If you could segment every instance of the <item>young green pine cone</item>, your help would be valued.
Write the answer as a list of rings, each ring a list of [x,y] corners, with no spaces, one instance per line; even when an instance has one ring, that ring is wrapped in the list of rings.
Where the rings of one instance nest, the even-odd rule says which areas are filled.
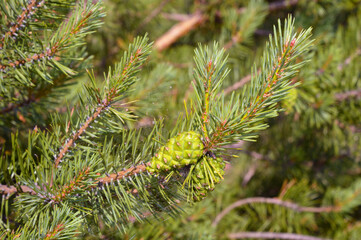
[[[177,136],[170,139],[165,146],[162,146],[148,164],[147,170],[150,172],[160,172],[183,167],[190,164],[195,164],[200,157],[202,156],[203,152],[204,146],[201,140],[201,135],[195,132],[191,131],[178,134]]]
[[[203,199],[207,196],[210,191],[213,191],[215,185],[219,183],[223,178],[224,173],[225,163],[222,158],[203,157],[197,164],[193,170],[191,174],[192,174],[193,196],[194,201],[199,201]]]

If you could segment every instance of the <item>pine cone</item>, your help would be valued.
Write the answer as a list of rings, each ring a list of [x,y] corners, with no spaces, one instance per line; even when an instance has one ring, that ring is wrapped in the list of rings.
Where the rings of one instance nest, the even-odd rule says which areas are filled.
[[[204,146],[201,140],[201,135],[195,132],[191,131],[179,134],[175,137],[170,139],[165,146],[162,146],[152,159],[148,165],[147,170],[150,172],[158,172],[165,171],[173,169],[178,169],[190,164],[195,164],[202,155],[203,153]]]
[[[197,164],[193,170],[191,174],[192,174],[193,197],[194,201],[199,201],[203,199],[207,196],[209,192],[214,190],[214,186],[220,182],[223,178],[225,165],[225,161],[221,158],[203,157]]]

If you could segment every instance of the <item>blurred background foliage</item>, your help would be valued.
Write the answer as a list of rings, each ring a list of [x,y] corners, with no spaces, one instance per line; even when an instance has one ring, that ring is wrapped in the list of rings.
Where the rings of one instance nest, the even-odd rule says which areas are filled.
[[[294,14],[298,28],[313,27],[315,46],[310,55],[311,61],[293,81],[301,83],[281,105],[285,110],[276,118],[269,121],[270,128],[262,133],[256,143],[241,143],[233,147],[233,157],[225,179],[207,199],[192,206],[184,206],[184,214],[178,219],[165,218],[155,223],[150,217],[143,223],[134,223],[127,235],[104,227],[98,237],[88,235],[87,239],[187,239],[228,239],[231,232],[290,232],[333,239],[361,239],[361,123],[361,2],[357,0],[290,0],[280,1],[228,0],[224,1],[216,0],[179,1],[165,0],[105,0],[106,11],[105,25],[88,39],[88,49],[93,58],[94,68],[99,76],[121,57],[121,53],[136,36],[148,33],[151,40],[155,41],[156,50],[142,73],[143,81],[139,81],[129,100],[133,101],[129,106],[141,117],[134,127],[146,127],[152,125],[152,118],[163,118],[165,125],[172,126],[184,107],[184,100],[192,97],[193,91],[191,85],[193,62],[193,51],[198,43],[209,44],[217,41],[228,50],[231,72],[225,84],[225,92],[240,91],[248,82],[252,67],[259,57],[278,18],[286,18],[288,14]],[[263,203],[246,204],[232,210],[215,225],[214,220],[221,211],[238,200],[250,197],[275,198],[296,203],[301,206],[333,206],[332,210],[316,212],[299,211],[281,206]],[[175,34],[176,30],[183,33],[172,40]],[[71,101],[73,95],[69,94],[66,101]],[[165,48],[164,41],[170,43]]]

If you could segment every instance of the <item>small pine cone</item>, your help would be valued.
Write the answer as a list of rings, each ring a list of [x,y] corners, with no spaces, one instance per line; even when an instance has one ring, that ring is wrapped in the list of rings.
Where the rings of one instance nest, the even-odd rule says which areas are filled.
[[[165,146],[162,146],[152,159],[148,165],[147,170],[150,172],[156,172],[167,171],[173,169],[178,169],[186,166],[190,164],[195,164],[198,160],[203,154],[204,145],[201,140],[201,135],[195,132],[192,131],[179,134],[177,136],[170,139]]]
[[[192,172],[192,176],[193,196],[194,201],[199,201],[205,198],[208,194],[210,192],[214,190],[214,186],[220,182],[223,178],[225,165],[225,161],[221,158],[203,157],[197,164]],[[209,169],[212,173],[210,175]]]

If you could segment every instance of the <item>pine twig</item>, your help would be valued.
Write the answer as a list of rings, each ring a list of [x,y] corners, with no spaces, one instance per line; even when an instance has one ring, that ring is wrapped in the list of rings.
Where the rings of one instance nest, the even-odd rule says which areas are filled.
[[[184,15],[177,15],[176,19],[182,20],[175,25],[168,31],[155,41],[154,47],[159,51],[163,51],[175,42],[181,37],[185,35],[199,25],[209,18],[204,14],[196,13],[187,17]],[[298,0],[293,0],[289,1],[286,0],[282,1],[276,2],[269,4],[268,11],[274,11],[291,6],[298,4]],[[237,12],[242,13],[247,8],[240,8]],[[164,16],[169,18],[173,16],[171,15],[163,14]]]
[[[270,3],[268,9],[270,12],[279,10],[296,5],[298,4],[299,0],[284,0],[282,1],[281,1]]]
[[[94,180],[94,184],[91,185],[91,188],[97,188],[99,183],[103,184],[107,184],[128,177],[138,174],[141,174],[142,172],[146,172],[146,165],[142,164],[135,166],[119,172],[110,174],[108,176],[100,178]],[[19,193],[17,187],[13,186],[0,185],[0,194],[5,195],[11,195],[17,193]],[[23,185],[19,187],[23,193],[36,194],[35,190],[27,186]],[[73,187],[65,186],[64,188],[60,190],[60,192],[65,191]],[[78,177],[80,179],[82,176],[88,174],[85,172],[80,174]],[[75,185],[78,182],[74,181],[73,181]],[[61,198],[60,194],[59,196],[58,195],[59,199]],[[87,169],[84,170],[87,171]]]
[[[0,194],[5,195],[11,195],[18,192],[18,189],[14,186],[0,185]],[[25,185],[21,186],[20,185],[21,192],[34,194],[35,192],[34,190],[27,186],[23,186]]]
[[[334,96],[337,101],[343,101],[350,98],[354,97],[359,98],[361,98],[361,89],[354,89],[356,90],[351,90],[346,92],[340,93],[336,93]]]
[[[226,95],[238,89],[239,89],[249,82],[251,81],[252,77],[252,75],[250,74],[248,75],[247,75],[241,79],[239,81],[228,87],[224,90],[224,94]]]
[[[75,25],[71,27],[69,32],[63,34],[61,38],[53,44],[46,47],[46,50],[40,53],[36,53],[31,56],[26,57],[28,58],[17,59],[7,63],[0,63],[0,71],[5,72],[10,68],[14,68],[21,67],[27,63],[32,63],[36,61],[41,61],[46,58],[50,60],[54,57],[56,53],[57,53],[68,46],[72,44],[71,39],[73,37],[78,33],[84,28],[86,27],[89,20],[93,14],[93,10],[88,12],[83,12],[87,14],[82,16],[81,20],[77,21]],[[58,29],[60,30],[65,30],[65,24]]]
[[[256,162],[255,164],[254,164],[249,168],[247,172],[244,176],[242,182],[242,187],[245,187],[252,178],[256,172],[258,165]]]
[[[25,100],[14,103],[7,104],[9,105],[0,110],[0,115],[8,113],[13,111],[17,109],[25,107],[31,104],[40,102],[43,98],[47,96],[52,92],[54,87],[59,86],[64,80],[66,76],[67,75],[63,75],[52,82],[54,83],[50,86],[46,85],[46,86],[41,88],[34,94],[32,94],[30,89],[27,91],[29,91],[28,98]]]
[[[339,64],[337,68],[339,71],[343,70],[343,68],[351,63],[353,59],[359,55],[361,55],[361,48],[357,48],[359,49],[355,49],[357,50],[351,54],[348,58],[346,58],[344,62]]]
[[[56,239],[56,237],[59,233],[60,232],[64,230],[65,228],[64,224],[58,224],[55,228],[47,233],[45,238],[43,239],[46,240]]]
[[[166,49],[178,39],[186,34],[200,24],[205,21],[206,17],[206,16],[198,12],[190,16],[190,18],[175,25],[168,31],[163,35],[155,41],[154,47],[159,51],[162,51]]]
[[[4,108],[0,110],[0,115],[8,113],[13,111],[13,110],[27,106],[32,103],[36,102],[38,100],[33,98],[29,98],[25,100],[17,103],[10,104],[6,107],[4,107]]]
[[[277,239],[296,240],[330,240],[328,239],[311,236],[298,234],[290,233],[284,233],[264,232],[239,232],[237,233],[232,233],[228,234],[228,237],[232,239],[256,239]]]
[[[226,208],[220,213],[218,214],[212,224],[213,227],[216,227],[222,218],[226,215],[232,210],[236,208],[247,204],[260,203],[270,204],[277,205],[291,209],[297,212],[306,212],[319,213],[336,212],[340,211],[340,207],[336,206],[316,207],[306,207],[298,205],[298,204],[287,201],[285,201],[275,198],[253,197],[255,198],[248,198],[237,201]]]
[[[166,19],[168,20],[179,21],[185,21],[189,19],[190,17],[191,16],[187,14],[173,13],[162,13],[161,16]]]
[[[4,46],[4,41],[6,37],[11,37],[15,40],[18,34],[16,33],[21,29],[25,27],[26,20],[34,14],[40,7],[44,6],[44,0],[31,0],[30,2],[29,0],[27,7],[23,9],[23,11],[18,17],[16,22],[14,23],[10,23],[10,27],[9,31],[4,34],[0,39],[0,51]]]
[[[109,103],[108,102],[104,102],[104,104],[100,105],[95,111],[92,116],[89,117],[86,121],[74,135],[68,140],[70,141],[65,141],[65,142],[62,147],[61,150],[57,156],[54,164],[55,168],[58,167],[58,166],[62,159],[68,151],[70,147],[72,147],[76,140],[80,137],[82,133],[86,131],[86,130],[95,119],[107,108]]]
[[[90,117],[88,117],[84,124],[80,127],[70,139],[64,143],[59,153],[56,157],[54,166],[57,167],[69,149],[75,142],[80,136],[90,125],[97,117],[111,105],[112,101],[116,96],[118,90],[114,87],[111,89],[109,89],[104,99],[98,99],[98,106]],[[139,58],[141,57],[143,53],[142,49],[138,49],[135,53],[130,59],[131,59],[124,68],[123,72],[122,72],[121,76],[115,76],[119,79],[116,81],[125,81],[129,76],[129,71],[134,63],[138,62]]]
[[[159,5],[159,6],[154,9],[144,20],[139,26],[136,31],[137,33],[138,31],[138,29],[140,29],[144,27],[146,25],[155,17],[159,14],[166,5],[167,4],[168,4],[170,0],[163,0]]]
[[[111,183],[117,180],[123,179],[123,178],[135,175],[140,174],[143,172],[146,172],[146,165],[142,164],[135,166],[119,172],[117,173],[110,174],[107,176],[103,178],[98,179],[97,182],[99,183],[106,184]]]

